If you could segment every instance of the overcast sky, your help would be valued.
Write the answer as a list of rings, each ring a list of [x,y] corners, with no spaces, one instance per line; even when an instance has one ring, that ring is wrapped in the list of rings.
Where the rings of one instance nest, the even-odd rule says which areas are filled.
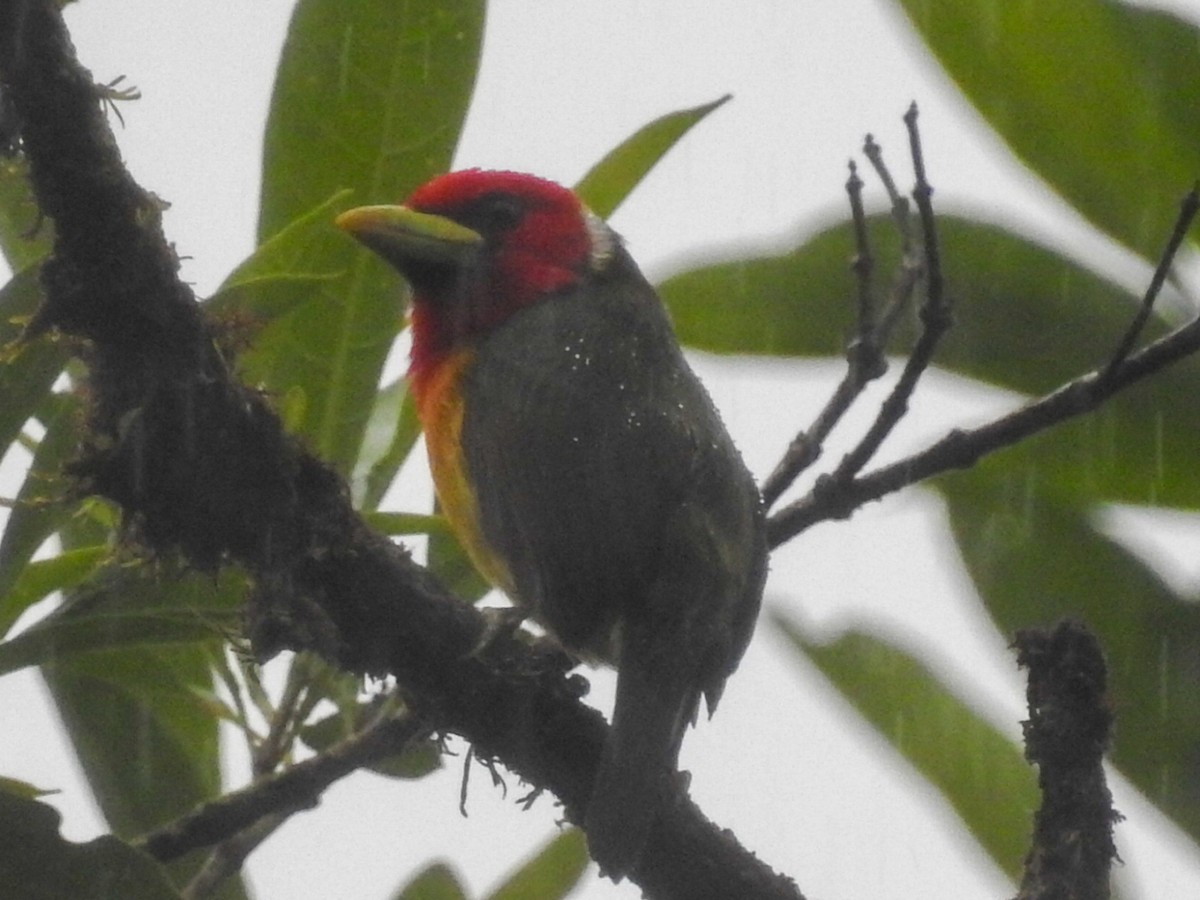
[[[652,277],[731,240],[780,246],[842,214],[847,161],[872,131],[901,173],[905,143],[901,114],[919,100],[927,160],[940,209],[974,211],[1059,248],[1080,247],[1112,277],[1136,286],[1146,273],[1102,239],[1015,162],[922,54],[907,26],[884,0],[764,0],[751,4],[729,0],[496,0],[491,7],[481,78],[456,165],[520,168],[571,184],[620,139],[659,114],[733,93],[734,99],[691,133],[612,220]],[[805,668],[796,664],[770,629],[761,628],[718,713],[687,737],[681,764],[693,772],[692,792],[705,812],[814,898],[1007,897],[1011,890],[971,840],[955,830],[953,814]],[[164,219],[168,235],[185,259],[184,274],[204,296],[253,248],[262,126],[291,0],[85,0],[67,9],[81,59],[101,83],[123,74],[143,98],[122,106],[121,146],[136,180],[173,204]],[[1017,740],[1023,689],[1002,639],[990,632],[952,547],[935,497],[910,490],[864,511],[848,523],[820,526],[775,555],[767,602],[828,634],[865,619],[930,660]],[[250,876],[261,898],[385,897],[434,856],[445,856],[480,895],[519,859],[554,833],[557,812],[549,796],[524,813],[512,801],[523,793],[512,779],[507,799],[475,770],[466,820],[458,815],[459,766],[415,786],[359,775],[331,789],[318,810],[296,816],[251,859]],[[693,359],[760,480],[797,429],[812,417],[841,371],[838,365]],[[34,674],[0,678],[0,710],[23,727],[0,732],[0,774],[63,790],[54,799],[72,839],[89,838],[103,829]],[[1173,831],[1118,784],[1118,804],[1131,820],[1117,832],[1127,872],[1159,897],[1200,896],[1200,864]],[[937,375],[884,456],[891,459],[960,422],[975,422],[1013,404],[1013,397]],[[1192,522],[1179,522],[1172,534],[1139,546],[1170,578],[1195,584],[1200,537]],[[424,509],[429,480],[416,465],[392,494],[394,509]],[[578,897],[636,898],[637,889],[592,880]],[[611,703],[611,676],[595,677],[593,699],[604,709]],[[1171,6],[1200,22],[1200,0],[1180,0]],[[240,752],[230,753],[231,774],[244,775]]]

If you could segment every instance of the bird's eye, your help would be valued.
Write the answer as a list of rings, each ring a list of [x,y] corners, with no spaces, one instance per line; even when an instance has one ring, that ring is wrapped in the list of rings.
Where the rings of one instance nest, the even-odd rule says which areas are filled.
[[[504,232],[516,226],[524,216],[524,208],[517,199],[509,195],[498,194],[486,198],[479,209],[479,214],[483,231],[490,233]]]

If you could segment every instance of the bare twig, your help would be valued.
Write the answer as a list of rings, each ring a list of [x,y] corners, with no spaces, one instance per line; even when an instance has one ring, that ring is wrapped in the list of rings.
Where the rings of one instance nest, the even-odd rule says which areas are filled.
[[[410,717],[392,717],[377,722],[319,754],[296,764],[277,774],[267,776],[240,790],[229,793],[138,839],[135,843],[157,860],[169,861],[196,849],[222,843],[267,817],[288,815],[314,806],[322,792],[332,783],[368,764],[398,753],[428,733],[428,727]]]
[[[915,102],[904,118],[909,130],[911,152],[916,178],[914,194],[922,225],[922,244],[925,260],[926,299],[921,308],[922,332],[908,359],[900,377],[865,436],[843,459],[830,478],[836,482],[844,481],[857,474],[870,459],[906,412],[909,400],[920,378],[927,369],[937,345],[952,322],[943,295],[938,244],[931,202],[932,189],[927,182],[916,121],[917,111]]]
[[[913,233],[909,199],[898,192],[893,178],[883,158],[882,147],[868,134],[863,144],[863,151],[884,186],[889,198],[892,219],[901,239],[901,260],[889,295],[889,299],[879,319],[876,343],[881,348],[886,345],[902,313],[909,308],[914,291],[924,267],[920,245]]]
[[[873,284],[874,262],[861,195],[862,182],[852,161],[850,165],[851,175],[846,185],[855,240],[855,253],[850,264],[857,281],[857,329],[847,348],[848,371],[810,427],[798,433],[760,489],[766,506],[770,509],[798,476],[820,457],[825,440],[869,383],[883,375],[888,367],[884,350],[902,313],[908,308],[920,277],[930,266],[922,251],[927,242],[916,240],[911,226],[909,200],[898,192],[879,145],[869,133],[864,140],[863,151],[885,188],[890,201],[892,217],[901,239],[901,261],[881,314],[876,314]],[[842,464],[846,471],[829,477],[845,478],[853,475],[864,465],[906,409],[906,401],[947,324],[940,325],[942,317],[928,311],[924,340],[911,355],[908,368],[897,389],[880,413],[871,431]],[[932,228],[931,191],[926,180],[915,124],[916,110],[915,103],[905,116],[921,200],[930,215],[928,228]],[[941,306],[940,277],[939,271],[937,309]],[[936,235],[933,240],[936,261]]]
[[[811,492],[768,518],[769,543],[774,548],[818,522],[847,517],[862,505],[943,472],[968,467],[983,456],[1079,415],[1092,411],[1111,396],[1200,349],[1200,318],[1171,332],[1132,355],[1111,361],[1098,371],[1088,373],[1002,417],[973,429],[956,429],[926,449],[897,462],[853,478],[826,477],[818,480]],[[1183,202],[1172,233],[1158,265],[1158,271],[1168,271],[1181,243],[1177,236],[1187,232],[1200,209],[1200,201],[1192,200],[1195,189]],[[1152,282],[1142,307],[1152,304],[1162,282]]]
[[[872,280],[874,268],[874,260],[871,250],[862,198],[863,183],[857,172],[856,164],[851,160],[849,164],[850,174],[846,187],[852,213],[852,220],[855,237],[855,253],[851,262],[851,267],[856,276],[858,300],[857,311],[857,336],[851,346],[851,353],[860,348],[859,353],[870,353],[875,342],[875,316]]]
[[[861,196],[862,182],[857,173],[855,165],[851,162],[846,188],[850,203],[855,237],[856,249],[851,265],[858,283],[858,316],[857,333],[847,346],[847,371],[834,393],[808,429],[802,431],[792,440],[780,461],[762,485],[761,491],[766,508],[770,508],[803,471],[819,458],[825,440],[869,382],[881,376],[886,370],[886,361],[882,354],[882,345],[886,338],[875,326],[871,282],[873,263]]]
[[[1200,184],[1196,184],[1181,202],[1181,208],[1166,248],[1160,259],[1138,310],[1101,375],[1102,379],[1112,377],[1133,349],[1150,316],[1157,298],[1169,274],[1176,254],[1188,232],[1200,205]]]
[[[213,895],[227,879],[236,875],[241,869],[247,857],[287,820],[289,813],[271,813],[219,844],[187,885],[180,892],[181,900],[202,900]]]

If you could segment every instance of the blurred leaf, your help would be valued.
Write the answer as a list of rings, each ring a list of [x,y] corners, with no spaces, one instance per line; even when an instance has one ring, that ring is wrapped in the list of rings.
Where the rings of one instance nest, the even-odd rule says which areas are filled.
[[[34,313],[42,298],[39,281],[40,268],[34,267],[18,272],[0,291],[0,396],[5,399],[0,405],[0,453],[6,451],[29,419],[40,408],[66,363],[67,355],[57,342],[44,337],[24,344],[17,343],[23,329],[24,321]]]
[[[479,600],[491,590],[492,586],[477,570],[453,531],[449,528],[429,531],[427,566],[450,592],[465,601],[472,602]]]
[[[346,3],[341,0],[304,0],[296,6],[279,68],[265,138],[260,240],[277,233],[338,191],[351,189],[354,203],[396,200],[450,164],[475,78],[483,20],[482,0],[447,5],[433,0],[414,0],[400,7],[387,3]],[[322,261],[321,271],[341,271],[347,274],[309,287],[293,312],[264,331],[256,346],[255,379],[279,395],[296,386],[304,392],[307,413],[302,430],[316,453],[347,475],[353,471],[384,361],[399,325],[397,277],[330,224],[312,255]]]
[[[28,162],[23,156],[5,157],[0,153],[0,249],[12,271],[19,272],[32,266],[48,254],[52,245],[54,232],[52,219],[42,217],[32,193],[28,175]]]
[[[44,650],[37,661],[53,665],[55,676],[77,675],[109,683],[114,691],[139,697],[140,728],[122,735],[99,714],[91,718],[101,741],[130,748],[136,744],[140,730],[169,722],[180,731],[180,744],[192,747],[201,759],[209,750],[215,754],[215,722],[201,707],[192,687],[211,692],[212,684],[202,647],[193,655],[186,645],[222,644],[223,629],[236,620],[238,600],[245,587],[243,576],[225,571],[218,578],[180,574],[165,563],[154,566],[109,564],[102,568],[86,587],[74,591],[58,609],[18,637],[36,639]],[[214,755],[212,772],[205,776],[209,788],[215,790],[218,784]],[[86,718],[90,711],[84,706],[80,709]]]
[[[936,365],[1025,394],[1040,394],[1104,364],[1133,314],[1136,298],[1071,261],[997,227],[947,216],[939,219],[946,292],[953,302],[955,322],[935,356]],[[844,222],[817,235],[791,253],[706,267],[669,278],[661,287],[682,342],[709,351],[793,355],[837,354],[852,326],[853,286],[846,264],[853,242]],[[1038,468],[1042,480],[1054,480],[1061,490],[1135,503],[1151,502],[1200,507],[1200,410],[1192,400],[1200,390],[1200,360],[1192,356],[1117,396],[1098,411],[1005,451],[1002,456]],[[879,283],[889,283],[899,244],[886,218],[874,216],[869,222]],[[1151,322],[1146,341],[1165,332],[1162,322]],[[905,333],[894,342],[896,352],[903,351]]]
[[[612,150],[588,171],[576,187],[576,192],[588,207],[603,219],[608,219],[646,175],[687,132],[710,113],[730,100],[732,95],[726,95],[709,103],[665,115],[647,124]]]
[[[426,868],[395,895],[395,900],[468,900],[465,890],[450,867],[443,863],[435,863]]]
[[[368,426],[354,482],[357,494],[358,484],[362,483],[361,508],[368,510],[376,509],[400,468],[410,455],[420,433],[420,426],[411,394],[407,390],[406,379],[398,379],[377,393],[374,408]]]
[[[224,281],[218,292],[206,301],[206,311],[219,317],[246,316],[264,325],[291,311],[323,284],[346,274],[344,253],[330,253],[331,221],[339,209],[345,206],[350,191],[338,191],[259,245]]]
[[[0,539],[0,636],[4,635],[25,607],[39,598],[26,594],[23,599],[10,592],[32,557],[45,540],[55,532],[71,513],[74,505],[65,499],[67,489],[61,467],[75,450],[78,439],[76,416],[79,401],[73,397],[52,397],[51,413],[44,412],[46,431],[36,450]]]
[[[8,593],[0,597],[0,634],[5,634],[21,614],[32,605],[56,591],[65,590],[83,582],[110,553],[108,546],[96,546],[66,551],[54,557],[26,564]],[[0,643],[0,673],[5,672],[3,658],[14,649],[10,644],[21,644],[19,638],[14,642]],[[35,648],[40,642],[36,639],[24,646],[35,654],[24,664],[34,664],[38,659]],[[56,637],[43,635],[43,640],[55,645],[62,635]]]
[[[59,793],[58,789],[45,789],[39,788],[32,784],[21,780],[0,776],[0,793],[5,793],[24,799],[33,800],[40,797]]]
[[[443,764],[443,755],[436,741],[432,739],[424,739],[405,748],[403,752],[376,761],[366,767],[377,774],[398,779],[412,780],[424,777],[441,769]]]
[[[484,3],[474,0],[449,5],[435,0],[412,0],[401,8],[382,2],[348,4],[339,0],[300,0],[293,14],[277,75],[265,138],[263,196],[259,236],[264,241],[341,189],[351,188],[360,202],[394,201],[449,165],[475,81],[482,36]]]
[[[1133,555],[1092,527],[1087,506],[1043,487],[1038,470],[995,466],[942,477],[937,483],[948,505],[952,528],[975,585],[1001,632],[1012,634],[1017,628],[1052,623],[1069,616],[1082,620],[1097,635],[1108,659],[1110,690],[1118,721],[1111,758],[1134,784],[1195,839],[1200,839],[1200,771],[1195,764],[1200,734],[1200,604],[1177,596]]]
[[[93,900],[179,900],[179,896],[164,869],[143,853],[108,835],[83,844],[66,841],[58,834],[62,816],[49,805],[0,791],[0,845],[5,849],[0,855],[0,896],[7,898]]]
[[[216,579],[196,575],[173,577],[164,564],[154,567],[107,567],[95,587],[75,592],[45,626],[61,632],[65,646],[49,647],[42,671],[85,774],[106,820],[119,837],[132,837],[162,825],[219,793],[218,723],[205,699],[214,689],[209,660],[222,640],[220,625],[232,621],[246,584],[240,575],[225,571]],[[70,642],[86,643],[83,632],[115,627],[117,638],[110,649],[81,653]],[[186,883],[204,860],[192,854],[168,866],[177,883]],[[229,900],[246,896],[239,878],[224,882],[214,896]]]
[[[1183,195],[1200,174],[1200,118],[1194,100],[1200,93],[1200,35],[1195,27],[1165,13],[1142,10],[1114,0],[1067,0],[1033,5],[994,0],[963,3],[952,0],[898,0],[910,20],[959,87],[1018,156],[1047,181],[1094,224],[1149,259],[1156,259]]]
[[[1032,814],[1039,804],[1035,776],[1023,758],[1022,752],[953,696],[921,664],[903,652],[866,635],[851,632],[832,644],[822,645],[809,639],[798,624],[774,615],[773,623],[790,639],[796,650],[818,667],[864,718],[943,795],[998,866],[1013,879],[1019,877],[1032,829]]]
[[[390,536],[425,534],[437,534],[441,536],[452,536],[453,532],[446,518],[439,514],[397,513],[387,512],[364,513],[364,519],[372,528]]]
[[[488,900],[559,900],[568,896],[579,883],[590,860],[583,832],[571,827],[555,837],[532,859],[527,862],[490,896]]]

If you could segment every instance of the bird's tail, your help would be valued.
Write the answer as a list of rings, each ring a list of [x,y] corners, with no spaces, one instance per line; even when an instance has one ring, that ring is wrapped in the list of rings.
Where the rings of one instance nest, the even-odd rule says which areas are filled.
[[[686,724],[693,718],[699,696],[694,680],[682,676],[674,667],[675,660],[663,659],[662,648],[651,642],[638,648],[652,652],[632,652],[626,643],[618,675],[616,702],[610,734],[599,768],[586,818],[589,850],[604,874],[617,881],[631,872],[637,864],[656,817],[672,793],[679,750]]]

